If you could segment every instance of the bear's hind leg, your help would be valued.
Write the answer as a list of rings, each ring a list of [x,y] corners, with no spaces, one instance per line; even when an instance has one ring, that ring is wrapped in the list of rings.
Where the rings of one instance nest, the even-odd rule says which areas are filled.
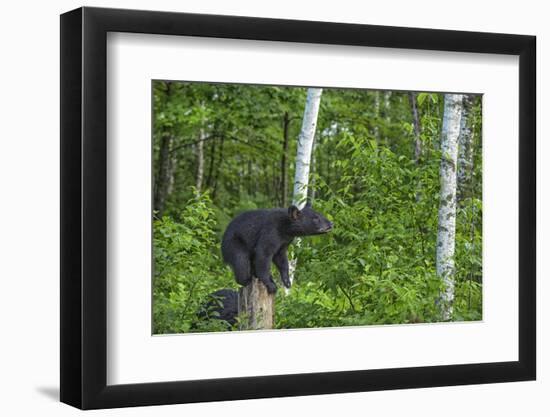
[[[243,286],[247,286],[252,280],[250,261],[249,257],[247,253],[242,251],[237,251],[239,252],[234,253],[231,260],[231,265],[234,272],[235,278],[238,283]]]

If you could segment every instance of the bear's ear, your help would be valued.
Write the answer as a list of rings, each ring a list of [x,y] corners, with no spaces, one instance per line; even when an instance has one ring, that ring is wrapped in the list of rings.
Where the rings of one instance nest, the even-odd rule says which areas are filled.
[[[305,207],[310,208],[312,208],[311,200],[308,199],[306,203]]]
[[[293,205],[289,207],[288,212],[289,217],[293,220],[297,220],[299,217],[301,213],[299,209],[294,205]]]

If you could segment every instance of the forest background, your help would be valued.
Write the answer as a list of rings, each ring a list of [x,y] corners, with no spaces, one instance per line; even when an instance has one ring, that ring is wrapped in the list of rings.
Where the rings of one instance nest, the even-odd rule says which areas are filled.
[[[330,88],[321,92],[309,164],[308,200],[336,226],[329,235],[302,239],[301,244],[291,246],[291,257],[297,262],[292,290],[276,297],[275,328],[299,328],[480,320],[482,316],[482,183],[481,96]],[[225,323],[197,316],[212,292],[224,288],[238,289],[230,269],[223,264],[220,254],[220,238],[230,220],[240,212],[256,208],[287,207],[293,202],[297,149],[303,136],[302,121],[307,108],[308,88],[153,81],[153,127],[154,216],[153,334],[227,330]],[[440,254],[443,241],[453,252]],[[452,220],[453,234],[446,224]]]

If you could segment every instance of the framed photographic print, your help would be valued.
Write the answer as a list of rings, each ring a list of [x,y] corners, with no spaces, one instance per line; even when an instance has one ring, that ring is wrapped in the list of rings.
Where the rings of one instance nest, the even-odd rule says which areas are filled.
[[[535,38],[530,36],[84,7],[61,15],[61,401],[85,409],[531,380],[536,374],[535,329]]]

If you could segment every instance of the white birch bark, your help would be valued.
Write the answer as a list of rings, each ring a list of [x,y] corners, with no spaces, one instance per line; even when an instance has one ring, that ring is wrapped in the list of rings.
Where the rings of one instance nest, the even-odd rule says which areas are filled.
[[[306,203],[310,168],[311,156],[314,138],[316,130],[317,120],[322,90],[323,89],[311,88],[308,90],[301,130],[299,137],[296,160],[296,164],[293,195],[293,204],[300,209],[304,207]]]
[[[295,172],[293,196],[293,204],[300,209],[304,207],[307,201],[308,186],[311,158],[313,145],[316,129],[318,114],[322,92],[322,89],[316,88],[309,88],[307,94],[301,130],[299,138],[295,168]],[[293,281],[297,260],[295,257],[289,260],[289,277],[291,284]],[[300,239],[296,239],[295,245],[300,246]]]
[[[390,105],[391,91],[385,91],[384,94],[384,108],[385,120],[389,122],[390,119],[389,114]]]
[[[441,137],[441,149],[442,155],[440,169],[440,200],[438,220],[438,228],[436,252],[436,270],[438,277],[442,280],[444,288],[440,297],[440,307],[443,321],[450,320],[452,316],[452,305],[454,298],[454,275],[455,267],[454,263],[455,243],[457,174],[456,173],[458,150],[458,142],[461,120],[463,95],[445,94],[444,99],[444,106],[443,123]]]

